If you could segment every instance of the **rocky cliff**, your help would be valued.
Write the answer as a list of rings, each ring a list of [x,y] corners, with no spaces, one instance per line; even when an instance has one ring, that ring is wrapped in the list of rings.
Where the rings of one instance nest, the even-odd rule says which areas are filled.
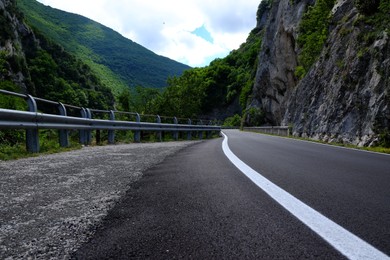
[[[32,45],[36,45],[36,39],[30,28],[24,24],[21,18],[21,14],[17,10],[15,1],[9,0],[0,0],[0,70],[0,81],[9,81],[15,84],[21,89],[12,89],[26,93],[35,91],[28,91],[28,86],[31,86],[29,78],[30,78],[29,71],[26,69],[27,67],[25,55],[22,47],[23,45],[23,41],[27,44]]]
[[[371,145],[378,141],[378,137],[387,138],[390,131],[390,42],[389,33],[390,25],[384,21],[378,27],[378,21],[382,17],[390,17],[388,4],[382,0],[381,7],[372,14],[362,14],[357,8],[353,0],[337,0],[329,14],[326,38],[320,53],[303,77],[297,76],[297,69],[300,64],[299,56],[302,52],[302,47],[297,42],[302,32],[300,28],[303,16],[315,5],[321,0],[306,0],[296,1],[274,0],[268,12],[259,18],[258,27],[263,30],[263,40],[253,92],[253,97],[250,106],[260,107],[265,113],[267,121],[274,125],[291,125],[295,135],[330,141],[346,142],[361,145]]]

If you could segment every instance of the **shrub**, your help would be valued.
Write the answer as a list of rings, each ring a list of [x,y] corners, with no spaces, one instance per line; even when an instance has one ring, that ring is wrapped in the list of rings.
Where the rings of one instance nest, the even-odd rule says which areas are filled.
[[[380,0],[355,0],[354,3],[356,7],[361,14],[367,15],[371,15],[377,12],[380,2]]]
[[[304,67],[302,66],[297,66],[295,70],[295,73],[294,73],[296,77],[300,80],[306,75],[306,71]]]
[[[265,124],[266,120],[264,111],[260,108],[256,107],[250,107],[246,112],[244,116],[245,120],[244,124],[246,125],[244,126],[259,126]]]
[[[241,124],[241,119],[240,115],[236,114],[232,117],[230,117],[226,118],[223,124],[223,126],[232,127],[239,127]]]
[[[299,33],[297,41],[300,48],[301,48],[301,52],[298,58],[299,60],[299,65],[303,67],[304,70],[300,69],[297,72],[299,77],[303,77],[305,75],[301,72],[307,72],[317,59],[322,51],[324,44],[328,36],[329,19],[331,11],[334,5],[335,0],[318,0],[314,6],[310,6],[307,12],[305,13],[299,26]]]

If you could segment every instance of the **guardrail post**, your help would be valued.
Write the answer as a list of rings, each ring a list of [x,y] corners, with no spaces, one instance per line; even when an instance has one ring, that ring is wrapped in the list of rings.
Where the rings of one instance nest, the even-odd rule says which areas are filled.
[[[108,143],[111,144],[115,144],[115,130],[108,130]],[[110,119],[111,121],[115,121],[115,114],[113,110],[110,110]]]
[[[207,137],[205,138],[210,139],[211,138],[212,132],[213,131],[207,131]],[[212,121],[210,120],[208,124],[208,126],[211,126],[212,125]]]
[[[86,144],[85,135],[85,130],[79,130],[79,140],[81,144]],[[81,108],[80,114],[81,112],[81,118],[86,118],[86,113],[84,108]]]
[[[69,145],[69,131],[64,129],[60,129],[59,132],[59,142],[61,147],[68,147]],[[59,101],[58,106],[59,114],[66,117],[67,116],[67,112],[65,106],[60,102]]]
[[[179,133],[176,129],[173,133],[173,138],[176,142],[178,139]],[[175,117],[174,116],[174,121],[173,119],[175,126],[176,128],[178,124],[178,119]]]
[[[90,144],[92,140],[92,131],[90,130],[86,130],[86,136],[87,144]],[[92,119],[92,114],[89,108],[86,108],[87,116],[88,119]]]
[[[187,140],[191,140],[192,138],[192,132],[191,131],[187,131]],[[191,119],[188,119],[188,125],[191,125],[192,123]]]
[[[134,140],[137,144],[138,143],[141,141],[141,132],[140,130],[136,130],[134,133]],[[139,123],[141,122],[141,118],[139,114],[140,113],[136,113],[136,122]]]
[[[39,151],[40,146],[39,143],[39,135],[38,128],[34,129],[27,129],[26,132],[26,148],[28,152],[34,153],[38,153]],[[37,106],[36,102],[32,96],[31,95],[27,95],[27,101],[29,112],[33,112],[37,113]]]
[[[87,145],[88,143],[88,135],[87,130],[81,130],[79,131],[80,137],[80,143],[84,145]],[[84,108],[82,108],[81,111],[81,117],[86,119],[89,118],[87,110]]]
[[[162,142],[162,133],[161,131],[157,131],[157,140],[158,142]],[[158,114],[157,117],[156,121],[158,123],[156,124],[161,124],[161,118]]]
[[[199,131],[198,133],[200,141],[201,140],[203,139],[203,131]],[[203,121],[201,119],[200,121],[200,125],[202,126],[203,125]]]

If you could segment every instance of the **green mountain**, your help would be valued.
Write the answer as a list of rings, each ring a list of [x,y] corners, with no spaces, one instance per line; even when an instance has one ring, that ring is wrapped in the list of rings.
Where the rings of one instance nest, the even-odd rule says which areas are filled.
[[[114,93],[118,93],[127,87],[139,86],[159,88],[165,87],[168,77],[173,76],[181,75],[183,71],[190,68],[186,65],[177,62],[165,57],[158,55],[138,44],[124,37],[118,33],[100,24],[82,16],[61,11],[42,4],[34,0],[17,0],[18,6],[22,10],[29,25],[55,42],[63,46],[66,50],[80,58],[91,67],[94,72],[98,75],[103,83],[113,89]]]
[[[17,7],[14,1],[10,1],[0,0],[0,89],[29,94],[42,98],[59,101],[68,104],[104,109],[113,109],[115,100],[113,93],[98,77],[96,73],[92,71],[90,67],[77,57],[64,50],[64,48],[53,41],[46,38],[43,34],[35,32],[24,23],[23,15]],[[7,96],[0,95],[0,108],[25,109],[24,102],[20,99],[15,100]],[[52,113],[54,108],[49,105],[40,103],[38,108],[42,111]]]

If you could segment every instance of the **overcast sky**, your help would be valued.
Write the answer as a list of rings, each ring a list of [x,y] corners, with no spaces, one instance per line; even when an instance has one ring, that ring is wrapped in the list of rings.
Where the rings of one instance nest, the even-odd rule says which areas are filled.
[[[43,4],[66,11],[83,15],[113,29],[128,38],[159,54],[189,65],[193,67],[198,67],[206,65],[216,57],[225,57],[231,50],[236,49],[245,41],[249,33],[256,26],[256,16],[257,8],[261,0],[138,0],[37,0]]]

